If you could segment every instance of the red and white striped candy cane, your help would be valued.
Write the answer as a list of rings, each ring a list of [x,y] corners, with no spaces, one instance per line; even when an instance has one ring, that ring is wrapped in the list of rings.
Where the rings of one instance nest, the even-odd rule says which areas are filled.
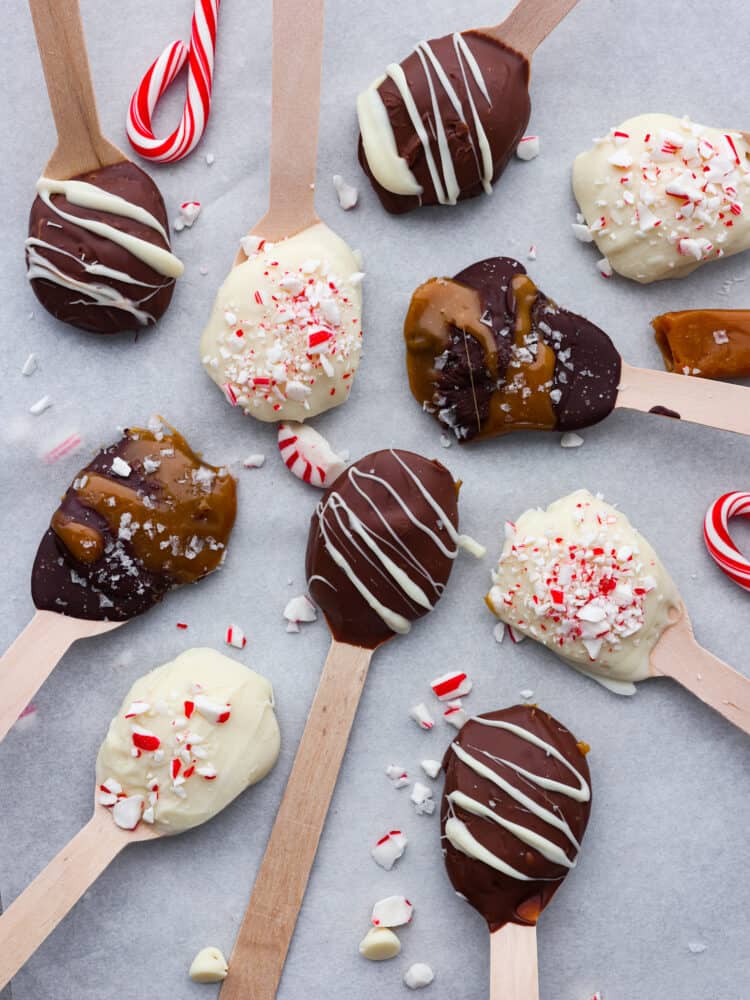
[[[726,575],[744,589],[750,591],[750,560],[741,553],[733,541],[728,530],[728,521],[734,517],[750,517],[750,493],[732,492],[719,497],[709,508],[704,519],[704,537],[709,553]]]
[[[131,98],[126,125],[129,141],[139,155],[156,162],[174,162],[189,154],[201,139],[209,117],[218,13],[220,0],[196,0],[189,48],[180,40],[171,43],[151,65]],[[189,58],[185,107],[180,124],[167,138],[159,139],[154,135],[151,120],[156,104]]]

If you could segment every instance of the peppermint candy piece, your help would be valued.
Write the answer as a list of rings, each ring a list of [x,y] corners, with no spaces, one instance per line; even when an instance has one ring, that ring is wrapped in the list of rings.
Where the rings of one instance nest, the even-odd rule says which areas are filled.
[[[371,855],[377,864],[386,870],[391,870],[396,861],[402,856],[408,843],[406,835],[400,830],[391,830],[377,841],[376,845],[371,849]]]
[[[466,695],[472,690],[472,684],[465,672],[459,671],[455,671],[443,675],[433,680],[430,685],[436,697],[441,701],[446,701]]]
[[[407,924],[412,920],[413,912],[413,904],[404,896],[394,895],[380,900],[374,904],[371,917],[373,926],[391,928]]]
[[[314,487],[326,488],[344,471],[346,464],[342,458],[334,452],[325,438],[311,427],[305,424],[294,422],[284,422],[279,425],[278,438],[278,445],[282,460],[296,477]]]
[[[410,795],[410,801],[415,805],[415,809],[418,815],[426,814],[430,815],[434,812],[435,804],[431,788],[419,782],[415,782],[413,789]]]
[[[231,715],[230,705],[216,703],[201,694],[195,696],[194,701],[195,710],[205,719],[212,724],[222,724],[227,722]]]
[[[458,730],[460,730],[469,718],[468,714],[463,707],[460,699],[453,702],[449,702],[447,709],[443,712],[443,717],[446,722]]]
[[[526,161],[532,160],[538,156],[540,151],[540,140],[538,135],[527,135],[522,137],[516,149],[516,156],[520,159]]]
[[[247,643],[246,637],[242,629],[236,625],[229,625],[225,634],[225,642],[229,645],[241,649],[245,647]]]
[[[415,963],[409,967],[404,975],[404,984],[409,988],[413,990],[419,989],[428,986],[434,979],[434,973],[430,966],[425,963]]]
[[[409,780],[408,774],[404,768],[399,765],[389,765],[386,769],[386,774],[395,788],[399,788],[407,786],[410,783]]]
[[[436,779],[440,772],[442,766],[440,761],[432,759],[425,759],[420,762],[420,765],[425,774],[432,779]]]
[[[750,517],[750,493],[740,492],[731,492],[721,496],[709,507],[704,520],[704,539],[709,553],[720,568],[731,580],[746,591],[750,591],[750,560],[741,553],[729,534],[728,523],[734,517]]]
[[[141,818],[144,802],[143,796],[139,795],[134,795],[124,798],[119,798],[112,810],[112,814],[115,824],[124,830],[134,830]]]
[[[423,730],[430,730],[435,726],[435,721],[428,709],[423,703],[419,703],[411,708],[409,712],[409,717],[415,721]]]

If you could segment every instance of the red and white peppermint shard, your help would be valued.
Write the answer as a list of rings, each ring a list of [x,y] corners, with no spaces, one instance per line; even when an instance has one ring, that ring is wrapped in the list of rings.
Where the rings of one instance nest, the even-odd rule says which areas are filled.
[[[138,750],[152,752],[157,750],[160,745],[160,740],[158,736],[150,731],[134,724],[131,728],[132,732],[132,740],[133,744]]]
[[[140,795],[134,795],[124,798],[120,798],[114,806],[112,811],[113,819],[117,826],[127,830],[134,830],[140,820],[144,804],[144,798]]]
[[[413,914],[413,904],[404,896],[395,895],[379,900],[374,904],[371,917],[371,923],[377,927],[391,928],[405,925],[411,921]]]
[[[444,721],[445,721],[459,731],[468,720],[469,716],[463,707],[460,700],[448,703],[448,707],[443,714]]]
[[[391,870],[396,861],[403,855],[408,842],[406,835],[400,830],[391,830],[379,839],[371,851],[371,855],[377,864],[386,870]]]
[[[464,672],[457,671],[455,672],[447,673],[433,680],[430,685],[436,697],[442,701],[447,701],[454,698],[458,698],[467,695],[472,689],[472,683]]]
[[[343,459],[334,452],[325,438],[311,427],[298,422],[288,422],[279,424],[278,445],[282,460],[296,477],[315,487],[326,488],[344,471],[346,464]]]
[[[750,591],[750,560],[741,553],[729,534],[728,523],[734,517],[750,518],[750,493],[740,492],[730,492],[720,497],[709,507],[704,520],[704,538],[709,554],[728,577],[745,590]]]
[[[195,710],[205,719],[213,724],[222,724],[227,722],[230,717],[230,706],[227,704],[219,704],[214,702],[202,695],[197,695],[194,700]]]
[[[435,726],[435,721],[428,709],[422,702],[410,708],[409,715],[423,730],[430,730]]]
[[[225,642],[229,645],[241,649],[245,647],[247,643],[246,637],[242,629],[238,626],[234,625],[229,625],[225,634]]]
[[[210,111],[218,12],[220,0],[196,0],[189,48],[180,40],[172,42],[151,65],[139,84],[131,99],[127,115],[126,128],[129,141],[137,153],[147,159],[157,162],[175,162],[190,153],[200,141],[206,126]],[[152,126],[152,116],[157,103],[183,67],[188,60],[188,73],[185,105],[180,124],[168,137],[159,139],[155,136]]]

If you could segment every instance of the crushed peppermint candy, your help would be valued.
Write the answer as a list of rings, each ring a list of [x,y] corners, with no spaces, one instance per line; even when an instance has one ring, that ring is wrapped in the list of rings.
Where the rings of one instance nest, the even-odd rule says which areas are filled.
[[[470,717],[463,707],[459,698],[455,701],[449,702],[447,707],[443,714],[443,720],[459,731]]]
[[[115,824],[119,827],[126,830],[134,830],[140,821],[144,805],[144,797],[138,794],[117,799],[112,809],[112,814]]]
[[[409,785],[410,781],[407,771],[399,765],[392,765],[387,766],[385,773],[392,783],[393,787],[397,789]]]
[[[540,140],[538,135],[525,135],[520,140],[516,149],[516,155],[520,160],[529,161],[537,157],[540,152]]]
[[[560,442],[561,447],[568,449],[571,448],[578,448],[584,444],[584,438],[574,432],[566,432],[561,435]]]
[[[289,600],[286,605],[283,612],[283,617],[288,621],[287,631],[299,632],[299,623],[310,623],[317,620],[317,611],[315,606],[305,594],[293,597]]]
[[[49,395],[45,395],[29,407],[29,412],[33,415],[37,416],[43,413],[53,405],[51,397]]]
[[[334,452],[326,439],[312,427],[298,422],[281,422],[279,426],[277,439],[280,455],[287,468],[298,478],[314,487],[326,488],[346,469],[346,463],[342,456]]]
[[[409,717],[417,723],[422,730],[431,730],[435,724],[435,720],[424,703],[419,703],[410,709],[409,713]]]
[[[386,870],[391,870],[398,859],[402,857],[408,843],[408,838],[400,829],[390,831],[378,840],[371,851],[371,855],[377,864]]]
[[[30,353],[26,359],[21,369],[21,374],[24,376],[30,376],[37,370],[38,366],[37,356],[33,353]]]
[[[420,782],[415,782],[410,797],[410,801],[414,804],[416,813],[419,815],[425,814],[430,815],[434,812],[435,806],[432,789],[428,786]]]
[[[420,762],[420,766],[424,772],[429,778],[434,779],[438,777],[442,766],[440,761],[432,759],[425,759]]]
[[[472,683],[465,672],[459,671],[455,671],[443,675],[433,680],[430,685],[436,697],[441,701],[448,701],[454,698],[459,698],[469,694],[472,689]]]
[[[247,456],[243,461],[243,467],[249,469],[261,468],[265,462],[265,455],[258,453],[254,453]]]
[[[726,330],[714,330],[712,335],[714,340],[717,345],[725,344],[729,342],[729,337]]]
[[[335,174],[332,179],[333,183],[338,199],[340,207],[344,210],[349,210],[356,206],[358,199],[358,192],[357,188],[345,182],[341,175]]]
[[[243,649],[247,643],[247,639],[242,629],[236,625],[229,625],[226,630],[225,635],[225,640],[226,644],[236,648]]]
[[[376,927],[385,927],[389,928],[402,926],[412,921],[414,906],[405,896],[393,895],[380,900],[375,903],[372,910],[371,923]]]
[[[176,232],[180,232],[187,228],[191,228],[201,212],[201,203],[196,201],[189,201],[181,204],[178,211],[178,216],[173,223],[173,227]]]
[[[510,636],[529,634],[566,654],[567,646],[581,642],[591,662],[596,661],[603,647],[610,652],[641,630],[645,621],[645,605],[649,593],[656,588],[653,563],[643,558],[628,531],[626,536],[616,528],[620,517],[609,505],[597,506],[583,494],[574,504],[575,521],[581,527],[575,537],[564,537],[550,532],[522,537],[517,529],[505,544],[488,598],[488,604],[509,624]]]

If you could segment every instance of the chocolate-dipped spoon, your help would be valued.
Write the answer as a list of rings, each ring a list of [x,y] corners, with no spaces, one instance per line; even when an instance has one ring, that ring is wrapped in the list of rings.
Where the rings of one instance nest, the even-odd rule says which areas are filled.
[[[266,679],[233,660],[210,649],[191,649],[136,681],[113,720],[97,757],[94,816],[0,917],[0,990],[14,976],[120,851],[131,843],[179,834],[211,819],[239,794],[266,776],[275,764],[279,751],[279,730],[274,712],[272,686]]]
[[[157,420],[150,421],[150,429],[129,429],[119,442],[99,452],[77,476],[64,495],[39,546],[32,571],[31,590],[37,613],[0,660],[0,741],[73,642],[110,631],[157,604],[170,589],[199,580],[222,564],[236,512],[236,483],[226,470],[203,463],[178,432]]]
[[[414,291],[404,324],[408,375],[412,393],[423,409],[431,413],[462,442],[524,430],[573,431],[598,423],[619,406],[675,417],[742,434],[750,434],[750,392],[746,387],[633,367],[624,363],[608,335],[588,319],[562,308],[540,291],[517,260],[496,256],[476,263],[451,278],[431,278]]]
[[[634,695],[636,682],[659,676],[671,677],[743,731],[750,734],[750,680],[697,644],[680,592],[653,548],[621,511],[585,490],[578,490],[543,509],[528,509],[513,524],[507,522],[505,542],[486,601],[491,611],[505,623],[546,646],[572,666],[619,694]]]
[[[59,142],[37,185],[38,196],[32,205],[26,249],[27,273],[35,294],[46,310],[60,320],[95,333],[111,334],[152,324],[164,313],[171,300],[175,279],[183,273],[182,263],[171,253],[166,210],[160,192],[151,179],[102,134],[97,113],[78,0],[29,0],[37,40]]]
[[[537,706],[521,705],[469,718],[445,754],[443,765],[446,775],[441,811],[441,828],[446,869],[454,888],[484,917],[490,930],[492,1000],[539,1000],[536,923],[575,863],[591,809],[590,775],[586,757],[589,748],[580,742],[560,723]]]
[[[324,0],[273,0],[273,78],[269,210],[242,241],[232,269],[219,290],[200,342],[200,356],[206,372],[231,405],[262,421],[306,420],[348,399],[361,352],[361,269],[359,260],[346,243],[317,217],[314,201],[319,115]]]
[[[373,651],[396,635],[408,632],[412,622],[429,612],[441,597],[460,547],[482,556],[484,549],[458,531],[457,484],[444,466],[407,451],[385,450],[366,456],[340,475],[325,494],[312,517],[306,561],[309,591],[324,613],[332,635],[331,646],[271,836],[230,961],[230,973],[221,990],[222,1000],[270,1000],[275,996]]]
[[[398,215],[421,205],[455,205],[458,201],[491,191],[521,139],[530,115],[529,81],[531,57],[539,44],[575,5],[578,0],[521,0],[502,24],[453,34],[419,44],[401,64],[389,64],[385,73],[358,96],[357,107],[360,131],[359,159],[385,209]]]

